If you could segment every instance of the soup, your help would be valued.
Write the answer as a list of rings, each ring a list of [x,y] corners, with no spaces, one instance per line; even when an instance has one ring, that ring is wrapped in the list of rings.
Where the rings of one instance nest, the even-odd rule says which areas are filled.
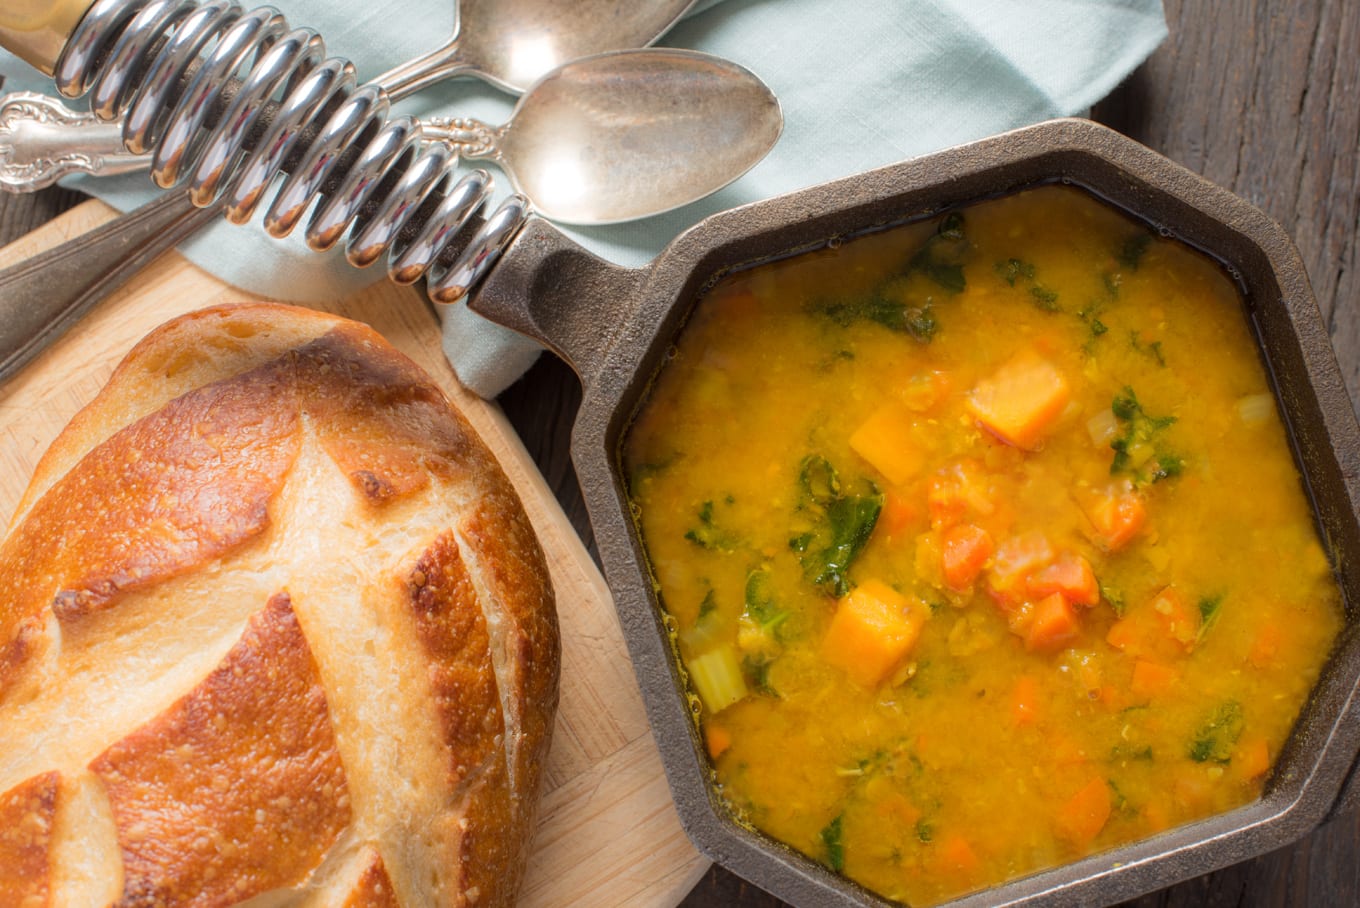
[[[1234,285],[1216,264],[1074,188],[1055,184],[729,276],[702,299],[624,441],[623,460],[648,559],[696,700],[718,788],[737,818],[882,895],[914,904],[934,903],[1233,808],[1257,797],[1342,625],[1340,599]]]

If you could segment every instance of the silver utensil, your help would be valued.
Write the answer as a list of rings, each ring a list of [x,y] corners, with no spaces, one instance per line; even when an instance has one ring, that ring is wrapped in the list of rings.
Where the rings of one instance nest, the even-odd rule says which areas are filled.
[[[607,54],[568,63],[541,80],[521,100],[505,124],[497,127],[471,118],[429,118],[415,121],[424,139],[443,143],[464,159],[490,159],[507,174],[513,187],[531,199],[535,210],[548,219],[571,224],[608,224],[659,214],[704,197],[742,174],[766,153],[781,130],[777,102],[765,87],[742,69],[720,59],[683,51],[658,50],[643,54]],[[150,154],[134,155],[123,150],[116,126],[71,110],[55,98],[28,92],[0,97],[0,183],[26,192],[49,184],[69,172],[127,173],[152,167]],[[20,143],[22,136],[42,137],[42,143]],[[80,131],[86,137],[78,143],[64,140]],[[703,157],[685,153],[702,148]]]
[[[569,63],[545,77],[520,101],[507,124],[495,128],[469,120],[430,125],[433,132],[455,152],[495,159],[546,217],[577,223],[605,223],[667,210],[705,196],[741,175],[769,151],[783,127],[777,102],[766,86],[742,67],[696,52],[655,49],[605,54]],[[175,192],[50,251],[0,273],[0,380],[17,369],[94,303],[108,295],[141,266],[221,214],[222,203],[195,209],[187,194]],[[362,266],[375,262],[403,228],[415,237],[391,264],[391,276],[402,283],[417,280],[438,252],[425,226],[384,219],[382,212],[412,207],[391,204],[390,196],[349,241],[349,259]],[[363,177],[355,172],[331,192],[307,229],[308,242],[320,250],[337,243],[366,200],[357,190]],[[490,247],[465,250],[430,291],[433,299],[446,302],[461,297],[499,251]],[[485,196],[485,175],[472,174],[446,193],[451,205],[470,212]],[[514,230],[499,230],[492,224],[488,234],[508,243]],[[505,217],[517,227],[525,213],[512,208]]]
[[[12,192],[30,192],[50,186],[68,174],[116,175],[150,167],[150,155],[133,155],[124,148],[120,123],[103,122],[92,113],[73,111],[57,99],[36,92],[13,92],[0,98],[0,188]]]
[[[272,84],[250,86],[261,99],[273,95],[285,72],[299,72],[298,66],[315,66],[300,85],[289,80],[291,97],[308,94],[308,102],[285,110],[298,122],[312,117],[353,79],[353,67],[342,61],[319,61],[323,49],[318,35],[302,28],[287,34],[283,18],[267,8],[243,16],[231,0],[214,0],[194,8],[151,2],[141,4],[134,19],[117,0],[93,4],[67,41],[61,60],[53,60],[55,81],[66,92],[77,95],[93,87],[92,106],[106,119],[115,118],[121,105],[132,97],[123,134],[140,153],[153,147],[155,126],[191,64],[204,58],[186,92],[202,91],[205,101],[223,76],[238,68],[250,46],[270,47],[251,74],[265,71],[276,58],[282,67]],[[388,72],[392,93],[375,92],[366,122],[379,123],[388,101],[453,75],[480,75],[500,85],[527,84],[557,63],[557,55],[650,44],[693,5],[693,0],[652,0],[620,10],[607,0],[584,0],[564,14],[553,0],[466,0],[453,35],[443,47]],[[0,380],[21,366],[93,305],[119,287],[137,270],[221,214],[221,203],[191,210],[183,193],[174,192],[91,233],[0,273]],[[468,286],[490,265],[524,220],[523,204],[512,197],[468,243],[476,271],[449,267],[452,284]],[[487,179],[474,174],[456,185],[437,212],[445,222],[428,226],[407,253],[433,249],[432,240],[452,231],[452,225],[473,218],[486,198]],[[104,159],[84,153],[68,156],[57,168],[97,167]],[[417,279],[426,268],[409,264],[393,262],[392,275],[408,281]],[[106,36],[120,30],[124,33],[109,59]],[[193,121],[183,141],[192,141],[201,119]],[[278,138],[287,124],[276,123],[268,138]],[[224,56],[235,37],[244,49]],[[331,135],[336,144],[348,143],[352,135]],[[272,173],[283,152],[268,161]],[[321,185],[308,185],[307,200]]]
[[[573,59],[608,51],[649,46],[678,21],[696,0],[652,0],[620,6],[616,0],[578,0],[569,6],[545,0],[460,0],[454,31],[442,46],[404,62],[374,79],[394,102],[446,79],[471,75],[518,95],[542,75]],[[152,166],[152,155],[124,147],[125,118],[116,116],[109,97],[117,95],[130,74],[116,64],[93,103],[102,113],[72,111],[54,99],[34,92],[15,92],[0,98],[0,189],[28,193],[51,185],[68,174],[115,175]],[[164,106],[177,78],[183,75],[199,46],[219,25],[220,10],[204,8],[177,26],[172,47],[146,76],[128,130],[136,146],[148,142],[148,123]]]
[[[404,96],[442,80],[464,74],[475,75],[511,93],[522,93],[543,74],[569,61],[607,51],[640,48],[650,45],[669,29],[694,5],[695,0],[650,0],[646,2],[621,2],[614,0],[486,0],[458,0],[458,23],[448,43],[379,77],[393,97]]]

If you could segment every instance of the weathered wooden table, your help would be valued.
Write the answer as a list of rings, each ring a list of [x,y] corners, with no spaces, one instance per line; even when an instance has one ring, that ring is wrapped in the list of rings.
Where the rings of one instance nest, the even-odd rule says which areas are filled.
[[[1235,0],[1225,3],[1165,0],[1170,37],[1152,59],[1094,111],[1094,116],[1253,202],[1282,224],[1300,248],[1353,401],[1360,400],[1360,102],[1360,3],[1349,0]],[[1271,854],[1170,888],[1128,904],[1136,906],[1360,906],[1360,815],[1350,813]],[[500,400],[585,542],[593,541],[568,456],[569,429],[581,394],[574,377],[562,363],[545,357]],[[55,189],[33,196],[0,196],[0,246],[82,200],[76,193]],[[784,904],[720,868],[713,868],[684,901],[685,908],[774,908]]]

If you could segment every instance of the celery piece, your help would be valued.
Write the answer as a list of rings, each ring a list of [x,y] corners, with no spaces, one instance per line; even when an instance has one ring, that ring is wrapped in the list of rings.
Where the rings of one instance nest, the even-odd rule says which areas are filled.
[[[730,644],[723,644],[701,655],[688,660],[688,667],[691,680],[696,691],[711,714],[715,714],[746,697],[749,691],[734,647]]]

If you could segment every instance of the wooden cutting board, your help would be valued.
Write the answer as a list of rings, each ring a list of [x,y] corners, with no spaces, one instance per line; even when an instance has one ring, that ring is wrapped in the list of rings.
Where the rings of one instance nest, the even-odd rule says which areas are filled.
[[[563,640],[561,697],[535,843],[520,903],[526,906],[675,906],[708,868],[681,831],[605,582],[500,409],[462,389],[440,351],[439,327],[430,306],[417,291],[381,281],[367,291],[319,308],[367,323],[432,374],[485,440],[518,490],[545,550],[556,590]],[[120,358],[153,327],[181,313],[219,303],[258,298],[224,284],[172,252],[99,307],[0,390],[0,514],[8,521],[40,455],[69,418],[99,390]],[[111,208],[89,201],[0,251],[0,267],[79,234],[112,216]]]

